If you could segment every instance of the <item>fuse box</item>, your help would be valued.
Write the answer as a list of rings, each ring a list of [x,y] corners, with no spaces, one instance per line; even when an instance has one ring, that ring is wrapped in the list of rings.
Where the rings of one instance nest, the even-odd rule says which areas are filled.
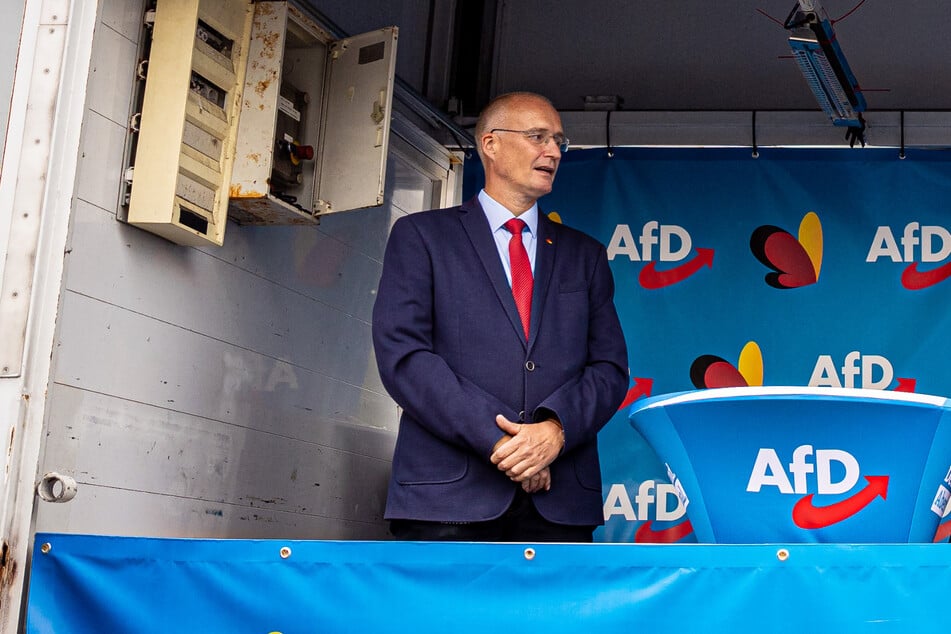
[[[382,204],[394,81],[397,27],[391,27],[356,36],[336,40],[292,4],[285,2],[259,2],[255,6],[232,177],[229,192],[229,216],[241,225],[315,224],[322,214]]]
[[[132,116],[129,158],[126,221],[182,245],[222,245],[227,217],[228,191],[232,170],[253,10],[250,0],[157,0],[153,9],[146,12],[147,54],[139,67],[139,77],[145,81],[140,100],[141,109]]]

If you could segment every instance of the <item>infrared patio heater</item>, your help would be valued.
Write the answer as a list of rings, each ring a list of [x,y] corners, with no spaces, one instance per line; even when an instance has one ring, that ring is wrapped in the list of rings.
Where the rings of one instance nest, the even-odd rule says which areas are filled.
[[[847,127],[846,138],[853,148],[856,141],[865,146],[865,122],[861,114],[866,108],[866,101],[836,38],[832,22],[817,0],[798,0],[784,24],[784,28],[789,32],[789,43],[796,60],[809,86],[823,111],[829,116],[835,126]]]

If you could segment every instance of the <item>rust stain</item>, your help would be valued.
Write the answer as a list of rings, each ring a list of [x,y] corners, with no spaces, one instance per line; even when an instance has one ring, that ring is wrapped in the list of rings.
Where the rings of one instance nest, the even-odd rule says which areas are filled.
[[[272,32],[261,38],[263,49],[261,57],[264,57],[268,59],[273,59],[276,54],[277,45],[280,40],[280,33]]]
[[[19,565],[17,559],[11,555],[16,549],[16,539],[14,538],[9,544],[4,540],[2,547],[2,567],[0,567],[0,591],[5,597],[12,588],[13,590],[18,582],[18,577]]]
[[[264,196],[264,193],[251,190],[243,191],[240,184],[231,184],[229,191],[229,196],[232,198],[259,198]]]
[[[261,98],[263,98],[265,93],[270,85],[271,82],[268,80],[262,80],[256,83],[254,88],[254,92]]]

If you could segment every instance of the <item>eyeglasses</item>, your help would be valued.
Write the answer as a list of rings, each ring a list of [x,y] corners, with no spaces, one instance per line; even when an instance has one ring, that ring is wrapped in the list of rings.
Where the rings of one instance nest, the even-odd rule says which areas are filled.
[[[558,133],[550,133],[545,130],[534,129],[524,130],[519,130],[496,128],[489,131],[491,133],[502,131],[522,134],[523,136],[535,145],[540,146],[546,146],[549,140],[553,140],[555,144],[562,153],[567,152],[569,145],[569,140],[564,134]]]

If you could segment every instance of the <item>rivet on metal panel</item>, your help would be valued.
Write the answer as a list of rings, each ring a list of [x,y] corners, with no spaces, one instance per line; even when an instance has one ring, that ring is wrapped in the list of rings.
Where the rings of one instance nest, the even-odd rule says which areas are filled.
[[[524,556],[526,560],[532,560],[535,558],[536,552],[534,548],[529,547],[524,550]]]
[[[784,548],[777,550],[777,558],[781,561],[785,561],[789,558],[789,554],[790,554],[788,550]]]
[[[47,542],[48,543],[43,543],[40,548],[41,552],[44,554],[46,554],[50,552],[52,548],[51,544]]]
[[[282,559],[286,559],[290,557],[292,553],[291,548],[285,546],[280,549],[280,555]]]

